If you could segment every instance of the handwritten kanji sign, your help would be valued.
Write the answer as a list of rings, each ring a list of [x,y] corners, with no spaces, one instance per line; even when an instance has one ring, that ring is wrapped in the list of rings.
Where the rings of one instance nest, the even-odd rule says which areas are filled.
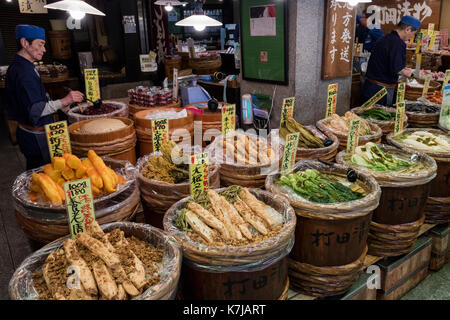
[[[403,127],[405,115],[405,102],[403,101],[404,102],[397,103],[396,115],[395,122],[394,133],[396,134],[402,131],[403,131],[404,128]]]
[[[281,171],[283,174],[291,171],[295,163],[298,145],[299,139],[299,132],[295,132],[297,133],[288,134],[286,137],[286,141],[285,145],[283,158],[282,163],[282,167]]]
[[[427,97],[429,89],[430,82],[431,80],[431,76],[429,75],[427,76],[426,76],[423,89],[422,93],[422,97]]]
[[[398,84],[397,91],[396,103],[404,102],[405,98],[405,94],[406,84],[405,82],[401,82]]]
[[[90,100],[95,102],[96,101],[100,99],[100,90],[98,73],[98,69],[84,69],[84,73],[86,90],[86,97]]]
[[[336,84],[330,84],[328,87],[327,105],[326,114],[326,118],[328,118],[332,116],[332,115],[336,113],[337,98],[338,92],[338,83],[334,83]]]
[[[429,47],[428,45],[428,50],[434,50],[435,40],[436,40],[436,36],[434,33],[430,38]]]
[[[169,140],[169,121],[167,118],[163,119],[152,120],[152,134],[153,152],[159,152],[161,147],[162,143]]]
[[[351,120],[350,125],[347,143],[347,148],[346,152],[349,154],[353,154],[355,151],[356,146],[358,145],[359,133],[360,123],[360,119],[355,119],[357,120]]]
[[[65,183],[64,188],[65,197],[69,221],[70,231],[73,239],[76,235],[76,234],[88,231],[90,226],[95,220],[95,213],[90,178],[83,179]]]
[[[292,98],[286,98],[283,100],[283,104],[281,114],[280,128],[281,128],[285,127],[287,119],[293,118],[294,113],[295,97],[290,97]]]
[[[423,33],[419,32],[418,34],[417,32],[417,38],[416,36],[417,41],[415,53],[418,54],[421,52],[422,41],[423,37]]]
[[[383,87],[380,91],[377,92],[374,96],[364,103],[361,107],[362,109],[367,108],[368,108],[374,105],[387,94],[387,92],[386,88]]]
[[[351,76],[352,66],[352,50],[354,41],[354,29],[356,12],[353,7],[347,3],[334,0],[328,0],[325,2],[326,10],[324,37],[322,71],[322,79],[330,79]]]
[[[208,153],[202,153],[196,154],[191,156],[190,166],[190,170],[191,196],[196,197],[203,192],[209,190],[209,168]]]
[[[236,108],[234,103],[233,105],[229,105],[225,106],[225,104],[222,108],[222,135],[224,136],[231,132],[235,130],[236,116]]]
[[[68,132],[67,121],[62,121],[60,122],[53,123],[45,126],[45,130],[47,139],[50,156],[51,160],[55,157],[62,157],[66,153],[72,153],[71,148],[69,133]]]

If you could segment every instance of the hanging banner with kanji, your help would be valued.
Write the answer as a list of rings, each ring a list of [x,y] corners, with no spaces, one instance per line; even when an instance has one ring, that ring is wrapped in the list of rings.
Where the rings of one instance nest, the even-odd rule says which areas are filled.
[[[209,168],[208,153],[201,153],[199,154],[191,155],[190,168],[191,197],[196,197],[205,191],[209,190]]]
[[[293,118],[295,101],[295,97],[290,97],[292,98],[287,98],[283,99],[283,104],[281,114],[280,128],[281,128],[285,127],[286,121],[291,118]]]
[[[85,82],[86,92],[86,97],[90,100],[94,102],[100,99],[100,90],[98,73],[98,69],[84,69]]]
[[[65,183],[64,186],[65,199],[69,221],[70,231],[73,239],[79,233],[88,231],[90,226],[95,220],[94,204],[93,199],[90,178],[83,179]]]
[[[45,126],[45,129],[48,145],[50,157],[52,159],[55,157],[62,157],[66,153],[72,153],[71,148],[69,133],[68,132],[67,121],[62,121],[60,122],[52,123]]]
[[[229,133],[235,131],[236,115],[236,109],[235,104],[231,105],[222,106],[222,135],[225,136]]]
[[[164,119],[152,120],[152,134],[153,152],[159,152],[161,147],[161,145],[164,141],[168,141],[169,139],[169,122],[168,117]]]
[[[352,68],[352,52],[354,40],[354,31],[356,12],[350,4],[343,2],[338,2],[335,0],[327,0],[325,4],[326,8],[323,51],[322,74],[322,79],[331,79],[351,76]]]

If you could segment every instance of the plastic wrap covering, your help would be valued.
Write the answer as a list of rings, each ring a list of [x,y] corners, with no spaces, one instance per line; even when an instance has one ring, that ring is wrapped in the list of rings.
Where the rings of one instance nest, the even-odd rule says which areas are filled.
[[[327,220],[351,218],[361,215],[366,215],[377,207],[379,203],[381,192],[381,188],[375,179],[370,175],[357,171],[358,180],[354,183],[365,190],[366,196],[358,200],[347,202],[325,204],[312,202],[305,199],[295,193],[290,187],[279,184],[280,174],[272,175],[267,178],[266,183],[266,190],[274,194],[287,198],[296,211],[301,210],[303,216],[310,216],[319,219]],[[337,177],[342,177],[341,183],[345,184],[348,167],[339,164],[327,165],[320,162],[308,160],[304,160],[297,163],[293,168],[293,172],[303,171],[309,169],[314,169],[326,174],[331,174]]]
[[[294,233],[296,222],[296,217],[294,211],[287,201],[283,198],[262,190],[249,188],[248,190],[258,199],[275,210],[282,215],[284,224],[280,232],[273,237],[258,243],[241,246],[210,246],[193,241],[186,233],[181,231],[175,226],[175,222],[181,210],[185,208],[190,197],[181,200],[176,203],[169,209],[164,217],[164,229],[170,234],[174,236],[181,245],[183,250],[184,262],[199,270],[210,272],[250,272],[262,270],[268,267],[288,255],[292,248],[294,243]],[[219,193],[225,190],[225,188],[214,190]]]
[[[341,145],[346,145],[348,138],[348,130],[346,131],[337,130],[329,126],[330,117],[326,119],[323,119],[318,121],[316,125],[320,130],[326,134],[330,132],[336,136],[339,140]],[[359,135],[358,144],[361,145],[366,143],[370,141],[375,142],[379,142],[383,133],[380,127],[373,123],[369,122],[368,123],[372,131],[372,135],[367,135],[365,136]]]
[[[29,194],[31,190],[30,185],[33,173],[43,173],[43,166],[39,168],[27,171],[18,176],[15,181],[12,188],[12,195],[16,206],[32,212],[35,210],[39,212],[45,211],[51,214],[59,212],[65,212],[66,208],[64,204],[59,206],[54,205],[49,202],[35,202],[30,199]],[[101,159],[103,159],[105,164],[112,169],[118,174],[122,175],[126,181],[124,184],[118,184],[116,192],[110,194],[95,198],[94,203],[96,209],[104,203],[113,198],[114,198],[129,188],[135,180],[136,171],[134,166],[130,162],[122,160],[117,160],[106,157]]]
[[[126,236],[134,236],[139,239],[146,242],[155,248],[164,250],[162,263],[158,265],[158,273],[161,277],[159,282],[149,288],[140,295],[134,298],[134,300],[159,300],[174,299],[179,280],[182,256],[181,249],[176,240],[161,230],[148,225],[128,222],[115,222],[101,226],[104,231],[108,232],[118,228],[124,232]],[[63,248],[62,244],[64,239],[68,239],[69,235],[63,239],[59,239],[49,244],[27,257],[17,269],[14,273],[9,284],[9,292],[11,300],[39,300],[38,293],[33,285],[32,274],[41,269],[48,255],[52,252]]]
[[[118,109],[108,114],[92,115],[85,115],[80,113],[80,107],[78,106],[71,109],[67,112],[69,124],[86,120],[93,119],[103,118],[108,117],[108,118],[113,117],[123,117],[127,118],[129,114],[128,105],[124,103],[110,100],[105,100],[107,101],[102,101],[102,104],[108,104]],[[90,107],[87,103],[83,103],[82,106],[83,109]]]
[[[367,108],[361,109],[363,108],[359,107],[352,109],[352,112],[356,113],[359,116],[367,121],[376,125],[382,130],[383,134],[387,134],[394,131],[395,125],[395,118],[396,110],[395,108],[391,108],[380,105],[374,105],[374,106]],[[367,110],[374,109],[374,108],[381,109],[382,109],[390,113],[393,113],[393,118],[390,120],[379,120],[368,117],[365,117],[361,116],[362,112]],[[408,123],[408,117],[409,116],[405,115],[403,123],[403,128],[406,128]]]
[[[336,160],[337,163],[353,168],[359,171],[372,176],[377,180],[381,187],[406,187],[426,184],[436,177],[437,168],[436,161],[431,157],[423,153],[419,153],[405,150],[400,150],[394,147],[382,144],[377,145],[381,150],[398,159],[411,162],[411,166],[397,171],[392,170],[388,171],[376,171],[366,167],[355,164],[351,160],[351,155],[347,154],[346,151],[342,151],[337,155]]]
[[[330,145],[322,148],[306,148],[298,147],[296,157],[296,161],[305,160],[315,160],[320,159],[333,161],[339,146],[339,140],[333,133],[329,132],[324,133],[319,130],[313,125],[308,126],[304,126],[308,129],[316,136],[322,140],[330,139],[334,142]],[[280,144],[282,147],[282,153],[284,153],[285,140],[279,136],[279,129],[275,129],[270,132],[268,140],[272,144]]]
[[[425,153],[434,158],[446,159],[450,159],[450,135],[440,130],[436,129],[422,129],[413,128],[409,129],[405,129],[400,133],[396,135],[392,133],[388,135],[387,139],[388,143],[395,146],[399,148]],[[441,136],[447,143],[447,148],[443,147],[441,151],[429,148],[426,145],[422,144],[414,146],[409,143],[405,142],[401,138],[416,132],[427,132],[435,135],[436,136]]]
[[[436,125],[439,120],[440,110],[440,105],[435,104],[430,102],[426,99],[421,97],[415,101],[406,101],[406,113],[410,127],[414,127],[418,126],[423,127],[432,127]],[[423,105],[422,111],[409,111],[412,105],[416,105],[418,104]],[[426,112],[426,107],[431,107],[435,108],[436,112]],[[433,111],[433,109],[429,109],[429,111]]]

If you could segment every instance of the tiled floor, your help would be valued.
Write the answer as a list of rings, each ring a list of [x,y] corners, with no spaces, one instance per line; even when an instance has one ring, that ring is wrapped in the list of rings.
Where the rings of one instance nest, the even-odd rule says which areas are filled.
[[[3,116],[3,112],[0,108],[0,300],[9,299],[8,288],[9,281],[14,271],[24,259],[28,255],[34,251],[16,222],[11,196],[11,186],[17,176],[25,170],[25,161],[17,146],[12,146],[8,138],[8,134]],[[445,267],[438,272],[431,274],[415,288],[402,298],[405,299],[450,299],[450,262]]]

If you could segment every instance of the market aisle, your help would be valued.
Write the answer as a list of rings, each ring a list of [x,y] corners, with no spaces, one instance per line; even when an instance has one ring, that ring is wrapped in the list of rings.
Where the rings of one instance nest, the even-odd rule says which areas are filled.
[[[420,284],[405,295],[401,300],[450,300],[450,261],[442,269],[437,272],[430,275],[424,280]]]
[[[14,271],[26,256],[30,254],[32,250],[28,241],[16,222],[13,209],[13,205],[11,197],[11,187],[16,177],[25,170],[25,161],[17,146],[13,146],[9,140],[8,133],[3,116],[3,112],[0,112],[0,164],[1,168],[0,173],[0,219],[1,223],[0,228],[0,299],[9,299],[8,288],[8,283]]]

